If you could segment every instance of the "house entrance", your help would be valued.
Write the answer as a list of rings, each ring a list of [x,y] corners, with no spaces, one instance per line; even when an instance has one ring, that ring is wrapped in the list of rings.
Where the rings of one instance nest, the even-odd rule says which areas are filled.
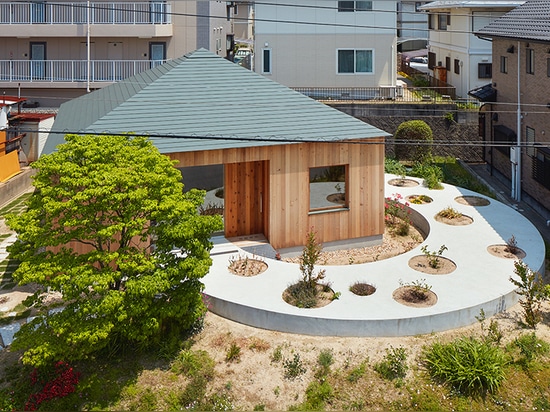
[[[268,222],[268,161],[257,161],[253,162],[231,163],[225,165],[225,206],[224,217],[226,237],[231,237],[255,234],[263,234],[267,236]]]

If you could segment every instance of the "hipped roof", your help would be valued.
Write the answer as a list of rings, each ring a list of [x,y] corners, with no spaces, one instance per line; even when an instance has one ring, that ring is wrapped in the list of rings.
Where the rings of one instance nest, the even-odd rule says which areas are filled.
[[[130,133],[149,136],[161,153],[190,152],[195,151],[294,143],[309,141],[324,142],[381,137],[388,137],[387,133],[344,113],[309,98],[267,78],[237,65],[202,48],[185,56],[68,102],[61,105],[50,135],[43,153],[52,153],[57,145],[64,142],[65,133],[109,134]]]

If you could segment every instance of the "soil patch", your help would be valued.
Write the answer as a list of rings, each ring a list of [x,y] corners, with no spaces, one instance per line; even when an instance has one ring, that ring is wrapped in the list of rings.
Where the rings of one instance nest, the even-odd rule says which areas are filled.
[[[426,195],[418,195],[414,194],[416,195],[411,195],[406,197],[406,200],[414,204],[425,204],[430,203],[434,200],[432,198]]]
[[[516,247],[515,253],[510,252],[508,245],[491,245],[487,247],[487,251],[494,256],[507,259],[522,259],[526,257],[526,253],[521,249]]]
[[[434,306],[437,302],[437,296],[434,292],[430,291],[424,291],[420,292],[413,286],[402,286],[394,291],[392,296],[394,300],[401,304],[412,307],[416,307],[420,308]]]
[[[350,287],[350,291],[356,295],[361,296],[369,296],[376,292],[376,288],[372,285],[367,283],[361,282],[356,282]]]
[[[318,260],[318,265],[345,265],[358,264],[377,261],[387,259],[405,253],[419,245],[425,239],[425,235],[415,227],[411,225],[407,236],[400,236],[392,233],[392,229],[386,225],[382,243],[380,245],[358,248],[342,249],[331,251],[322,251]],[[294,257],[283,257],[282,260],[286,262],[300,264],[300,256]]]
[[[437,268],[430,266],[428,257],[424,255],[419,255],[411,258],[408,263],[411,268],[426,274],[440,275],[449,274],[453,272],[457,267],[455,263],[449,259],[444,257],[439,256],[439,264]]]
[[[243,257],[245,258],[239,258],[234,260],[230,259],[230,263],[228,267],[228,270],[235,275],[247,277],[255,276],[267,270],[268,266],[264,261],[257,259]]]
[[[398,187],[414,187],[419,185],[419,184],[416,180],[410,179],[403,179],[397,178],[399,179],[392,179],[388,181],[388,184]]]
[[[484,198],[477,196],[460,196],[455,198],[455,201],[460,204],[464,205],[477,206],[486,206],[490,204],[490,201]]]
[[[452,218],[440,216],[441,215],[435,215],[435,220],[448,225],[459,226],[463,226],[468,225],[473,223],[473,218],[470,217],[466,215],[462,215],[458,217],[452,217]]]

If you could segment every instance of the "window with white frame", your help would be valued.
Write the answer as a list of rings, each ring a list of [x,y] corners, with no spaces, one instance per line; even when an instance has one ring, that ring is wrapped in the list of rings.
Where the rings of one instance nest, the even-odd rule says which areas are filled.
[[[367,11],[372,11],[372,1],[338,1],[338,11],[341,12]]]
[[[262,52],[262,73],[268,74],[272,73],[272,58],[271,60],[272,54],[272,49],[263,49]]]
[[[373,50],[367,49],[360,50],[356,49],[342,49],[337,51],[338,65],[337,69],[339,74],[368,73],[373,73]]]

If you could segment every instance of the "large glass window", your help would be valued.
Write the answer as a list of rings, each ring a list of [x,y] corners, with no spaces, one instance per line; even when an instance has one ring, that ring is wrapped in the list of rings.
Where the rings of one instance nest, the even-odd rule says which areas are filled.
[[[338,11],[341,12],[367,11],[372,10],[372,1],[338,1]]]
[[[336,165],[332,166],[310,168],[310,211],[315,212],[338,209],[348,208],[348,195],[346,190],[347,184],[347,165]]]
[[[338,73],[342,74],[349,73],[373,73],[373,50],[357,50],[351,49],[349,50],[338,50]]]

